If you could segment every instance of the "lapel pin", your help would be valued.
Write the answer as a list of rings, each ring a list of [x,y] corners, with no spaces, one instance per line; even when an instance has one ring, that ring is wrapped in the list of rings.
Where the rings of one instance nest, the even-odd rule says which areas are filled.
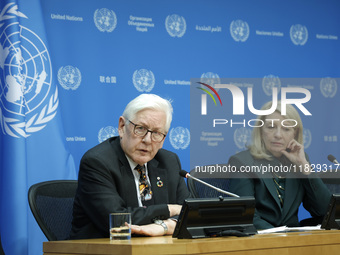
[[[163,187],[163,183],[160,179],[160,177],[157,177],[157,181],[158,180],[156,184],[157,184],[157,187]]]

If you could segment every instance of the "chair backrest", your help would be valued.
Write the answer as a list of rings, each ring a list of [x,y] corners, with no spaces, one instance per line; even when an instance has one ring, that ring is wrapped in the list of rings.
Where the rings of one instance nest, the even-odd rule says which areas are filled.
[[[1,235],[0,238],[0,255],[4,255],[4,251],[2,247],[1,240]]]
[[[35,184],[31,186],[28,192],[28,197],[30,208],[39,226],[49,241],[62,240],[68,239],[71,229],[73,208],[73,204],[78,182],[75,180],[56,180],[52,181],[48,181]]]
[[[335,178],[333,179],[323,179],[323,181],[329,190],[332,194],[339,194],[340,192],[340,180],[339,178]]]
[[[332,194],[335,194],[340,193],[340,180],[337,169],[335,169],[328,171],[319,173],[318,175],[322,180]]]
[[[219,192],[214,189],[194,180],[188,177],[187,182],[188,188],[190,192],[194,198],[216,198],[220,196],[226,197],[228,195]],[[202,178],[201,180],[214,186],[223,190],[228,191],[228,190],[230,179],[218,178]]]

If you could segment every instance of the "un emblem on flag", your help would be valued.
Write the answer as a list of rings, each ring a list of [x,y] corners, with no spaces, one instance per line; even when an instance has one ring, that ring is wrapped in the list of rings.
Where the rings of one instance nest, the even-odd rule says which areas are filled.
[[[76,90],[79,86],[81,82],[81,73],[78,68],[76,68],[71,66],[67,66],[65,67],[61,67],[58,72],[58,80],[60,84],[63,88],[67,90],[71,89],[72,90]]]
[[[281,84],[280,78],[276,76],[272,75],[267,75],[269,76],[265,76],[262,81],[262,87],[266,95],[270,96],[272,95],[272,91],[273,87],[274,87],[278,88],[278,92],[280,90]]]
[[[201,76],[200,81],[203,83],[210,85],[215,88],[215,84],[221,84],[220,78],[218,74],[216,73],[210,72],[206,72],[208,73],[203,73]],[[220,89],[216,89],[217,91]]]
[[[111,126],[107,126],[107,127],[104,128],[104,127],[99,130],[98,137],[98,142],[100,143],[114,136],[118,136],[119,135],[118,128],[115,128]]]
[[[290,31],[290,37],[292,42],[296,45],[305,45],[308,39],[308,31],[306,27],[299,24],[291,26]]]
[[[52,77],[51,63],[48,51],[43,41],[32,31],[16,22],[6,23],[6,20],[10,20],[16,16],[27,18],[25,15],[19,12],[13,12],[13,8],[18,6],[10,6],[14,3],[10,3],[3,8],[0,12],[0,73],[0,121],[2,132],[16,138],[27,137],[36,132],[44,128],[49,121],[53,119],[57,111],[58,103],[58,93],[57,89],[53,92],[51,91]]]
[[[244,42],[248,39],[250,31],[248,23],[244,21],[240,20],[235,20],[231,22],[230,27],[230,33],[233,39],[237,42]]]
[[[117,17],[114,11],[110,10],[106,8],[101,8],[103,9],[97,9],[94,14],[94,22],[99,31],[104,32],[111,32],[116,28],[117,22]]]
[[[310,130],[305,128],[303,130],[303,136],[304,148],[306,149],[311,145],[312,139],[312,135]]]
[[[236,145],[239,149],[246,149],[246,145],[250,144],[251,136],[251,130],[250,128],[240,127],[242,128],[237,128],[234,132],[234,141]]]
[[[176,14],[172,14],[174,15],[168,15],[165,21],[165,26],[168,33],[171,37],[181,37],[185,34],[186,30],[186,22],[184,18],[183,17]]]
[[[328,78],[322,78],[320,84],[320,88],[322,95],[326,98],[331,98],[335,96],[337,91],[337,83],[335,79],[327,77]]]
[[[183,150],[187,148],[190,142],[190,133],[188,129],[186,128],[181,127],[177,127],[171,129],[169,137],[170,142],[174,149],[183,149]]]
[[[140,92],[150,92],[153,88],[155,84],[155,77],[152,71],[145,69],[139,69],[141,70],[136,70],[133,74],[133,78],[132,78],[135,88]]]

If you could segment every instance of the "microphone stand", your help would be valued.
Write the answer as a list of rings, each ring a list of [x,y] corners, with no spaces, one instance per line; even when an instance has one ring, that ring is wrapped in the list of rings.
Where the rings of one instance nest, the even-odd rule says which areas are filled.
[[[219,188],[216,187],[197,178],[193,176],[188,173],[187,173],[186,177],[188,178],[188,177],[193,179],[194,180],[203,184],[213,189],[214,189],[219,192],[233,197],[241,197],[237,195],[230,192],[228,192]]]

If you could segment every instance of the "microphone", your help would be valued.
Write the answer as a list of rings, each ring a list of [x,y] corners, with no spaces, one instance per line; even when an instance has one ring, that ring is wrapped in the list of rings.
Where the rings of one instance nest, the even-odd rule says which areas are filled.
[[[339,163],[336,158],[332,155],[330,155],[332,154],[328,155],[328,157],[327,157],[329,161],[330,161],[335,164],[339,164]]]
[[[241,197],[237,195],[230,192],[225,191],[212,185],[201,180],[189,174],[188,172],[184,170],[180,170],[179,174],[181,174],[179,175],[185,178],[190,178],[207,186],[213,189],[214,189],[219,192],[233,197]]]

